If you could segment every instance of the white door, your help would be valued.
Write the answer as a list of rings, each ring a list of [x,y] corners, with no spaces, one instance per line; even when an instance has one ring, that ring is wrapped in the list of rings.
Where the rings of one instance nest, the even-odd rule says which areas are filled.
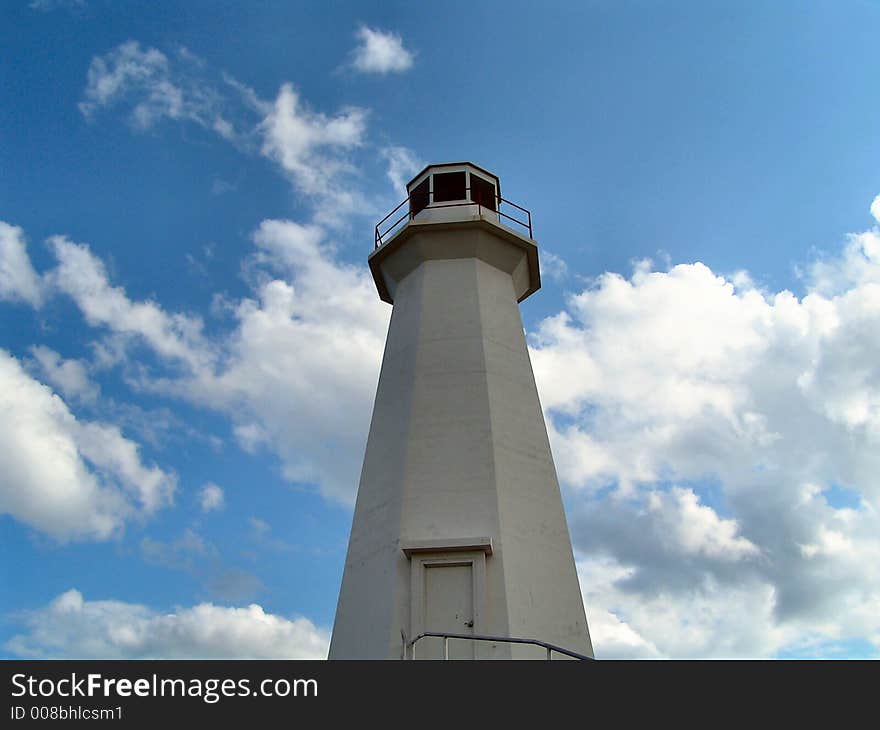
[[[473,634],[474,614],[473,585],[473,563],[451,564],[425,565],[424,570],[425,581],[424,592],[425,605],[424,631],[437,631],[461,634]],[[443,659],[443,639],[427,637],[419,641],[417,648],[417,658],[422,659]],[[469,640],[449,639],[449,659],[474,659],[474,642]]]

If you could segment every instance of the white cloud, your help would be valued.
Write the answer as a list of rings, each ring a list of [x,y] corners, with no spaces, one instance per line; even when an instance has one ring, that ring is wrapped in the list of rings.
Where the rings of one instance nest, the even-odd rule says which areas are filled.
[[[189,121],[216,133],[225,139],[239,143],[245,142],[227,115],[227,101],[211,85],[203,83],[199,74],[202,61],[185,49],[179,49],[174,62],[156,48],[143,49],[137,41],[127,41],[104,55],[92,58],[87,75],[87,85],[78,108],[85,117],[92,118],[99,109],[126,103],[131,106],[129,120],[133,127],[142,131],[150,129],[164,118]]]
[[[314,173],[309,160],[321,147],[334,147],[347,148],[361,145],[365,128],[365,111],[357,108],[349,108],[332,118],[305,108],[292,84],[287,83],[282,85],[272,109],[263,123],[265,132],[264,153],[278,160],[282,167],[298,176],[306,193],[320,192],[323,188],[322,181],[313,179]]]
[[[222,509],[225,503],[225,498],[223,490],[217,485],[209,482],[204,485],[199,493],[201,507],[204,512],[212,511]]]
[[[562,417],[557,433],[563,471],[570,482],[583,485],[616,477],[626,484],[659,479],[667,458],[689,457],[680,451],[682,438],[728,438],[736,444],[747,443],[757,448],[769,448],[779,438],[774,424],[769,422],[750,388],[762,388],[761,382],[752,382],[765,359],[772,360],[774,339],[793,348],[800,359],[809,355],[827,321],[824,302],[814,297],[799,302],[787,291],[768,299],[755,290],[736,291],[732,284],[699,264],[676,266],[667,273],[638,269],[629,282],[616,274],[603,274],[596,286],[570,298],[568,310],[542,322],[533,339],[533,360],[545,409],[566,418],[589,417],[573,425]],[[687,475],[697,477],[716,462],[705,454],[710,445],[701,443],[702,449],[690,453],[693,464]],[[799,391],[797,364],[790,360],[776,364],[789,387]],[[593,450],[589,460],[578,463],[571,458],[585,447]],[[706,432],[707,425],[724,433]]]
[[[100,393],[100,387],[90,379],[88,372],[88,366],[84,361],[75,359],[66,359],[50,348],[41,345],[31,347],[30,351],[39,369],[41,376],[49,383],[59,390],[66,399],[90,403],[95,403]]]
[[[156,301],[132,301],[123,288],[110,283],[104,264],[87,247],[57,235],[49,240],[58,264],[45,275],[55,291],[70,295],[90,325],[110,331],[100,348],[103,366],[126,363],[131,342],[149,347],[160,360],[154,369],[142,361],[130,376],[132,382],[229,415],[240,447],[251,453],[263,445],[279,456],[286,479],[316,485],[323,494],[347,503],[353,499],[390,310],[379,300],[367,269],[339,262],[321,226],[267,219],[254,234],[255,251],[250,266],[256,296],[232,304],[236,327],[211,339],[204,336],[202,319],[182,313],[168,313]],[[90,390],[83,363],[64,360],[47,348],[34,348],[34,354],[46,375],[72,395],[82,397]],[[89,429],[81,429],[82,448],[88,443]]]
[[[0,350],[0,474],[0,511],[59,540],[78,539],[105,539],[120,531],[127,520],[148,515],[170,502],[175,488],[175,477],[156,467],[147,467],[141,461],[137,444],[125,438],[115,426],[77,420],[63,401],[46,386],[28,376],[17,360],[4,350]]]
[[[842,255],[819,260],[809,268],[807,280],[812,290],[826,296],[833,296],[845,293],[854,285],[862,286],[870,284],[880,285],[880,229],[876,227],[870,230],[848,236],[848,242]]]
[[[751,542],[738,534],[738,524],[733,520],[720,518],[713,509],[700,503],[698,496],[692,490],[675,487],[668,493],[656,491],[649,492],[647,502],[649,518],[655,528],[665,533],[668,541],[684,554],[700,555],[727,561],[735,561],[760,554],[758,548]]]
[[[72,588],[41,609],[24,613],[21,619],[28,632],[16,635],[6,643],[5,648],[18,656],[28,658],[100,658],[104,659],[175,658],[321,659],[326,657],[329,640],[328,633],[304,618],[289,619],[265,612],[261,606],[253,604],[243,608],[216,606],[208,602],[162,614],[144,605],[111,600],[86,601],[79,591]]]
[[[331,116],[309,108],[291,83],[282,84],[275,99],[270,101],[260,98],[255,91],[227,74],[221,80],[212,78],[203,61],[183,47],[172,58],[155,48],[143,48],[135,41],[128,41],[104,55],[92,58],[88,74],[88,82],[79,107],[84,116],[92,119],[99,109],[121,106],[130,108],[129,121],[139,131],[150,129],[163,119],[192,123],[217,134],[243,151],[256,152],[275,162],[288,177],[299,194],[307,197],[314,206],[316,219],[325,224],[338,226],[353,212],[370,212],[371,206],[353,182],[355,169],[345,154],[363,145],[368,111],[355,107],[346,107]],[[227,185],[214,185],[215,193],[228,191]]]
[[[104,264],[93,255],[87,245],[74,243],[62,236],[53,236],[48,241],[59,263],[47,276],[55,288],[73,298],[90,325],[106,327],[119,336],[140,338],[161,356],[197,369],[208,366],[213,357],[210,346],[203,336],[201,318],[184,314],[167,314],[157,303],[150,301],[134,302],[129,299],[122,288],[110,286]]]
[[[830,642],[876,637],[880,619],[865,620],[880,591],[880,477],[880,259],[873,254],[877,229],[853,236],[842,254],[815,266],[806,296],[760,291],[741,273],[729,281],[696,262],[658,272],[642,261],[629,279],[608,273],[568,300],[565,311],[543,321],[532,337],[532,357],[560,477],[569,490],[569,513],[576,550],[589,562],[602,558],[625,570],[596,595],[586,575],[584,588],[619,651],[669,655],[765,655],[818,638]],[[743,634],[737,646],[711,639],[710,627],[730,624]],[[860,499],[857,507],[840,507],[825,492],[842,484]],[[636,632],[628,649],[614,630]]]
[[[340,153],[362,145],[366,126],[367,111],[354,107],[347,107],[331,118],[310,110],[303,104],[298,93],[291,84],[283,84],[277,98],[258,128],[263,141],[261,150],[264,155],[278,163],[289,176],[298,192],[309,197],[316,206],[316,215],[323,223],[336,223],[359,208],[364,209],[366,205],[354,186],[342,182],[354,168]]]
[[[384,74],[392,72],[403,72],[412,67],[414,58],[412,53],[404,47],[401,37],[397,33],[361,26],[355,34],[360,44],[354,49],[352,62],[353,68],[360,72]]]
[[[683,590],[660,589],[650,593],[628,591],[623,587],[633,570],[612,559],[599,557],[579,562],[578,569],[594,648],[598,659],[625,658],[717,658],[768,657],[797,640],[799,635],[795,629],[777,626],[774,614],[774,591],[772,585],[751,580],[734,585],[718,585],[710,579]]]
[[[43,298],[43,288],[41,280],[33,268],[26,250],[26,245],[22,229],[0,221],[0,300],[17,301],[24,301],[35,307],[39,307]]]
[[[399,195],[403,197],[407,196],[406,184],[415,174],[425,167],[424,163],[420,161],[412,150],[402,146],[390,146],[382,149],[381,154],[388,164],[387,177]]]
[[[559,256],[543,249],[540,253],[540,264],[542,277],[548,277],[552,280],[558,282],[564,281],[568,275],[568,266],[565,260]]]
[[[146,513],[150,513],[171,502],[176,480],[157,467],[145,467],[140,459],[139,446],[122,435],[118,427],[92,422],[81,422],[77,436],[77,445],[82,456],[100,473],[112,476],[135,500]]]
[[[222,368],[194,372],[187,378],[158,380],[153,386],[206,407],[222,410],[232,418],[241,447],[250,452],[264,444],[280,456],[285,478],[317,485],[326,496],[347,502],[353,500],[390,310],[378,300],[372,280],[364,268],[339,263],[325,239],[322,229],[286,221],[269,220],[262,223],[254,236],[258,264],[285,276],[281,279],[264,274],[253,299],[244,299],[235,306],[236,328],[225,340]]]
[[[870,207],[870,211],[872,215],[879,224],[880,222],[880,195],[877,195],[873,200]]]
[[[262,427],[258,423],[252,422],[235,425],[233,432],[238,443],[241,448],[248,453],[252,454],[256,453],[260,445],[267,442],[268,436]]]
[[[166,55],[153,48],[142,50],[137,41],[128,41],[104,56],[93,58],[88,71],[88,82],[84,94],[85,100],[79,104],[80,111],[88,117],[100,107],[105,107],[117,101],[133,87],[145,87],[148,100],[138,104],[133,111],[133,120],[144,129],[164,114],[180,117],[181,92],[167,80],[169,64]]]

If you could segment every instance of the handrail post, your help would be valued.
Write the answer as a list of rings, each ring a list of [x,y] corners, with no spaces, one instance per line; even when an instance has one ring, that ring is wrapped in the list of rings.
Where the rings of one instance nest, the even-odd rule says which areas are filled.
[[[552,659],[552,649],[548,646],[546,649],[546,658],[548,661]]]
[[[444,660],[448,660],[449,658],[449,637],[447,636],[445,637],[444,638]]]

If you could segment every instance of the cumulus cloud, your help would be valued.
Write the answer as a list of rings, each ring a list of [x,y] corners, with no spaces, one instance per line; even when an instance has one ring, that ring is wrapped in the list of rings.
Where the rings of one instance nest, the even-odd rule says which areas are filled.
[[[223,509],[225,502],[225,498],[223,490],[216,484],[209,482],[204,485],[200,491],[199,496],[201,507],[203,512],[208,512]]]
[[[28,256],[23,232],[21,228],[0,221],[0,300],[15,301],[23,301],[35,307],[40,306],[43,298],[43,287],[41,279],[36,273]]]
[[[86,600],[78,590],[70,589],[41,609],[23,613],[19,618],[27,632],[16,635],[4,645],[7,650],[23,658],[184,659],[252,658],[257,659],[326,659],[329,635],[306,618],[299,617],[290,619],[265,612],[261,606],[254,604],[242,608],[219,606],[209,603],[179,608],[167,613],[160,613],[144,605],[111,600]]]
[[[0,349],[0,471],[4,476],[0,483],[0,511],[61,541],[72,539],[105,539],[120,531],[127,520],[151,514],[171,502],[176,482],[174,475],[154,466],[145,466],[140,457],[138,445],[124,437],[116,426],[77,420],[62,399],[46,386],[30,377],[15,357]]]
[[[634,500],[625,501],[618,495],[608,501],[601,514],[591,510],[575,513],[575,523],[585,535],[582,545],[592,545],[599,549],[617,532],[625,535],[626,549],[630,555],[664,554],[663,559],[677,558],[681,560],[691,558],[716,562],[736,562],[759,557],[760,551],[756,545],[739,534],[739,524],[734,520],[721,518],[712,507],[702,504],[692,489],[673,487],[669,490],[647,489]]]
[[[629,278],[608,273],[568,300],[565,310],[544,320],[531,337],[532,357],[560,476],[568,491],[574,545],[586,566],[605,560],[604,589],[592,588],[593,569],[582,573],[588,604],[601,617],[595,645],[600,653],[602,625],[608,630],[610,646],[647,655],[765,655],[817,636],[832,642],[877,636],[880,618],[866,619],[880,594],[878,505],[880,498],[880,309],[879,260],[874,254],[879,232],[873,229],[852,237],[841,255],[815,264],[806,295],[759,291],[746,276],[723,277],[698,262],[656,271],[642,261]],[[733,644],[721,625],[742,622],[743,642]],[[833,491],[843,485],[856,496],[855,506],[838,504]],[[696,633],[695,610],[706,624]],[[671,620],[673,610],[682,612],[678,623]]]
[[[656,591],[644,593],[622,589],[635,570],[610,558],[601,556],[581,561],[577,565],[594,648],[598,659],[621,658],[707,658],[770,657],[785,647],[792,646],[805,632],[805,626],[779,626],[774,613],[775,599],[772,585],[754,580],[720,587],[710,578],[681,590],[663,587]]]
[[[353,501],[390,310],[379,301],[367,270],[338,262],[320,227],[306,226],[290,221],[264,220],[254,235],[258,264],[284,278],[266,276],[257,286],[254,299],[245,298],[235,306],[236,327],[224,343],[223,367],[193,373],[187,378],[157,380],[154,387],[210,408],[221,409],[232,418],[239,443],[248,452],[266,446],[279,455],[286,479],[318,485],[323,494],[345,502]]]
[[[149,348],[159,358],[155,370],[142,362],[132,378],[143,387],[229,415],[238,444],[250,454],[264,447],[280,456],[283,474],[288,480],[315,485],[323,494],[347,503],[353,499],[390,310],[379,301],[367,269],[340,262],[321,225],[267,219],[253,235],[255,250],[250,263],[255,295],[231,304],[235,327],[212,338],[205,337],[200,317],[166,311],[158,302],[131,300],[124,288],[111,283],[105,266],[86,246],[56,235],[48,241],[58,263],[44,275],[54,292],[69,295],[90,325],[108,333],[114,351],[105,364],[126,362],[131,343]],[[43,374],[74,397],[87,397],[91,388],[82,362],[64,359],[44,346],[31,350]],[[92,430],[81,428],[80,447],[86,447]]]
[[[414,58],[412,53],[404,47],[401,37],[397,33],[361,26],[356,33],[359,44],[354,50],[352,56],[352,65],[355,70],[366,73],[386,74],[392,72],[403,72],[412,67]]]
[[[820,259],[809,267],[806,278],[811,289],[826,296],[832,296],[842,294],[848,291],[854,286],[862,286],[872,284],[880,284],[880,232],[876,228],[860,233],[850,234],[842,255]]]
[[[353,167],[340,152],[362,145],[366,124],[366,111],[356,107],[348,107],[332,118],[313,111],[305,106],[295,88],[290,84],[284,84],[258,129],[262,139],[261,153],[279,164],[290,177],[299,193],[311,198],[316,205],[318,218],[326,223],[340,221],[342,217],[366,205],[353,186],[341,184],[347,174],[353,172]]]

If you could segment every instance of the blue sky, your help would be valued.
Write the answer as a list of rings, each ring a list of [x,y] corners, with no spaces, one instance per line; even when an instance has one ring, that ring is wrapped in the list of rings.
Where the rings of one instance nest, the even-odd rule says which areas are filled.
[[[322,656],[332,622],[357,478],[388,316],[364,270],[375,223],[402,198],[399,184],[426,162],[470,159],[500,175],[504,196],[531,209],[543,258],[544,288],[522,308],[563,491],[597,656],[875,656],[880,646],[880,479],[880,201],[880,107],[876,92],[880,3],[619,3],[449,3],[430,8],[408,3],[128,3],[40,0],[4,3],[0,30],[0,393],[0,645],[7,656]]]

